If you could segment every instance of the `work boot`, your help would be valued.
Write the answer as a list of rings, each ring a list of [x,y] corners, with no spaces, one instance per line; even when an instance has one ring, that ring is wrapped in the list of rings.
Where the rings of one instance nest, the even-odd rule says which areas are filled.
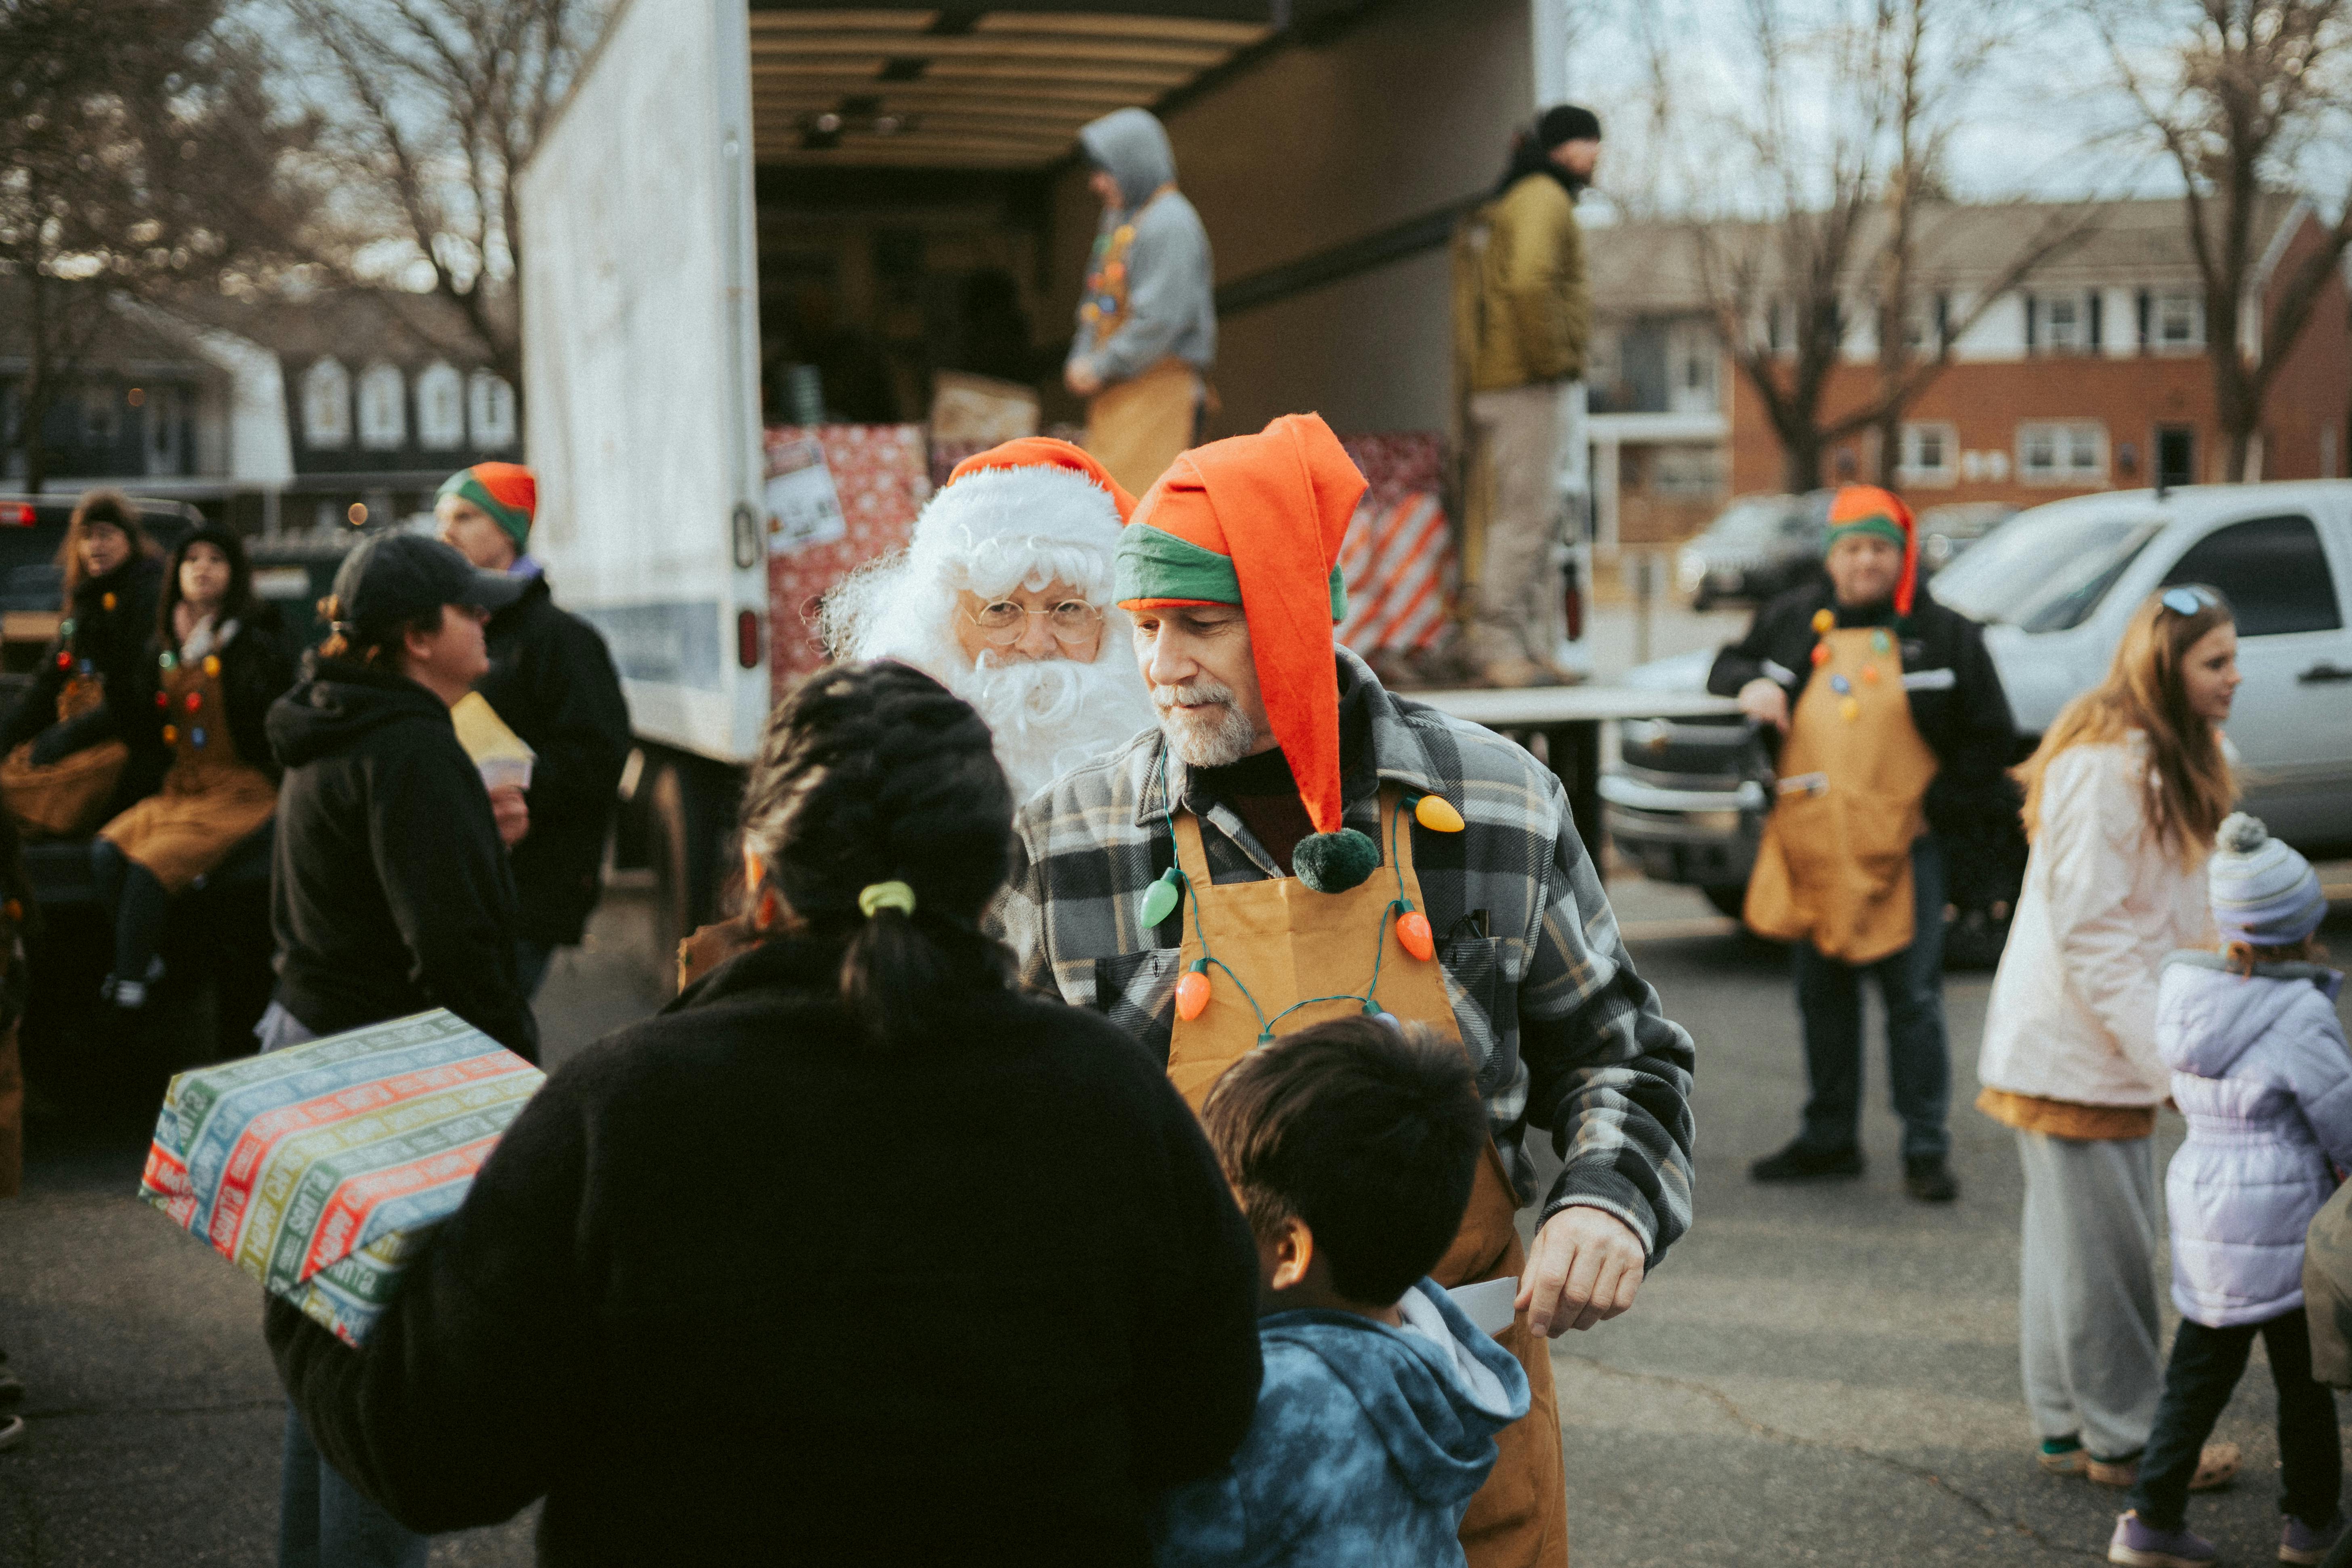
[[[1957,1198],[1959,1188],[1944,1155],[1907,1156],[1905,1161],[1905,1186],[1909,1195],[1916,1200],[1932,1203],[1949,1203]]]
[[[1856,1145],[1827,1150],[1811,1147],[1800,1139],[1776,1153],[1756,1160],[1748,1169],[1751,1179],[1763,1184],[1825,1178],[1860,1177],[1864,1168],[1864,1155]]]

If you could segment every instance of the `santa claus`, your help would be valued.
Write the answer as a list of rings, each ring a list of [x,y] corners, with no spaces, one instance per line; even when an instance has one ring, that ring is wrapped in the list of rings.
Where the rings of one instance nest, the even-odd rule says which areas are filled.
[[[1111,602],[1114,551],[1134,501],[1094,458],[1069,442],[1024,437],[962,461],[919,515],[908,548],[846,578],[824,602],[823,633],[832,657],[845,659],[897,658],[925,670],[974,706],[987,722],[1016,798],[1024,799],[1060,773],[1153,727],[1157,718],[1131,652],[1129,618]]]

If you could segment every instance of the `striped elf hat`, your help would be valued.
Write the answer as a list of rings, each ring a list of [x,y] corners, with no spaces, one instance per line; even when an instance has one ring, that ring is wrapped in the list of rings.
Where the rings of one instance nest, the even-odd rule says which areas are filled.
[[[1903,563],[1894,594],[1894,608],[1899,616],[1910,616],[1916,593],[1917,556],[1916,520],[1908,507],[1892,492],[1875,486],[1848,485],[1835,491],[1829,516],[1830,528],[1823,545],[1824,556],[1840,538],[1862,532],[1888,540],[1903,552]]]
[[[535,515],[537,490],[534,472],[527,466],[489,460],[463,469],[446,479],[436,492],[436,502],[453,494],[480,508],[511,539],[518,552],[525,551]]]
[[[1265,707],[1315,831],[1293,854],[1299,879],[1319,890],[1339,891],[1360,883],[1378,863],[1378,849],[1363,835],[1346,828],[1342,818],[1334,626],[1345,617],[1346,596],[1337,562],[1348,525],[1368,484],[1318,415],[1278,416],[1262,433],[1213,442],[1180,456],[1139,501],[1117,551],[1115,597],[1128,610],[1202,605],[1238,605],[1244,613]]]

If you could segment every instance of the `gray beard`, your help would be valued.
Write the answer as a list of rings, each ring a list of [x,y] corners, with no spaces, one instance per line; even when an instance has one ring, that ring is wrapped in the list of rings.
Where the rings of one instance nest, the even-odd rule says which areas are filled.
[[[1229,766],[1247,756],[1255,739],[1255,729],[1233,700],[1233,693],[1220,685],[1206,683],[1199,686],[1172,688],[1163,704],[1160,692],[1153,693],[1161,731],[1179,760],[1190,767],[1209,768]],[[1179,716],[1172,709],[1177,702],[1205,700],[1222,703],[1213,720]]]

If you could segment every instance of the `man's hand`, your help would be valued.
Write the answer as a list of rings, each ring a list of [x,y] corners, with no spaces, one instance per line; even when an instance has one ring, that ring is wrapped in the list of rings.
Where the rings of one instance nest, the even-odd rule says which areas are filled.
[[[1742,714],[1760,723],[1768,723],[1785,734],[1789,730],[1790,715],[1786,691],[1778,682],[1765,677],[1759,677],[1747,684],[1738,692],[1737,700]]]
[[[1065,381],[1069,391],[1081,397],[1091,397],[1100,391],[1104,384],[1102,378],[1090,363],[1084,359],[1074,359],[1066,365]]]
[[[529,830],[529,816],[523,790],[518,785],[508,784],[488,792],[499,837],[509,848],[526,837]]]
[[[1555,1338],[1572,1328],[1580,1331],[1624,1312],[1633,1305],[1645,1272],[1645,1250],[1637,1234],[1623,1222],[1603,1209],[1580,1204],[1561,1210],[1540,1227],[1522,1278],[1514,1310],[1526,1312],[1534,1333]]]

